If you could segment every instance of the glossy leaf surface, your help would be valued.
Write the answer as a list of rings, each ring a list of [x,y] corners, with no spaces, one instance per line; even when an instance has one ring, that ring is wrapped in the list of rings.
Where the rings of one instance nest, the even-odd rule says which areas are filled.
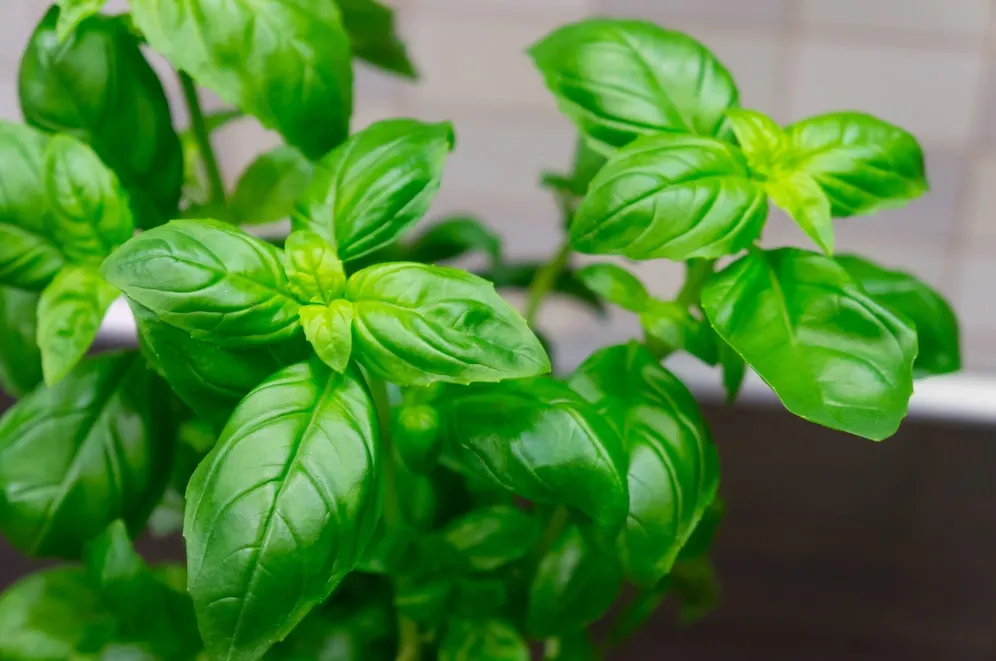
[[[33,34],[21,63],[18,84],[22,111],[28,123],[46,132],[68,134],[88,144],[117,175],[129,193],[137,223],[145,228],[158,225],[176,212],[183,180],[183,162],[180,142],[173,126],[168,103],[160,80],[141,52],[138,41],[119,17],[95,16],[83,21],[64,41],[56,34],[66,26],[65,17],[54,9],[47,13]],[[79,19],[81,11],[98,11],[100,3],[89,2],[89,7],[78,6],[74,18]]]
[[[767,217],[767,200],[764,191],[750,175],[745,158],[738,148],[715,139],[691,136],[658,135],[641,138],[615,154],[594,178],[570,228],[571,244],[580,252],[594,254],[618,254],[634,259],[665,258],[680,261],[696,257],[715,258],[743,249],[756,239]]]
[[[334,246],[343,262],[351,260],[392,242],[423,216],[440,185],[445,158],[454,143],[452,126],[447,122],[434,124],[408,119],[392,119],[375,123],[353,136],[323,159],[317,166],[312,180],[298,205],[293,220],[295,229],[309,229],[321,235]]]
[[[915,138],[904,130],[870,115],[854,112],[822,115],[804,120],[786,128],[789,152],[782,158],[787,169],[804,171],[817,181],[831,201],[834,217],[870,214],[880,210],[902,205],[927,191],[923,151]]]
[[[226,101],[257,117],[264,126],[280,131],[288,143],[302,150],[309,158],[318,158],[346,138],[352,107],[352,75],[349,43],[335,2],[289,3],[279,0],[131,0],[132,17],[152,48],[166,56],[174,66],[189,73],[197,82],[215,91]]]
[[[602,415],[618,428],[629,456],[628,481],[630,506],[627,524],[619,541],[620,556],[630,579],[641,585],[653,585],[667,575],[683,546],[693,533],[716,494],[719,478],[718,454],[694,397],[674,375],[659,364],[658,360],[641,345],[633,343],[602,349],[591,356],[580,366],[571,380],[571,386],[596,406]]]
[[[38,294],[15,288],[0,286],[0,390],[13,397],[20,397],[29,392],[42,381],[41,354],[36,341],[36,336],[38,328],[37,317]]]
[[[637,277],[622,267],[608,263],[600,263],[587,266],[578,272],[577,277],[590,289],[608,301],[630,311],[639,313],[645,310],[650,301],[650,297],[646,289]]]
[[[379,516],[377,425],[373,402],[355,369],[338,376],[315,360],[283,369],[254,390],[237,407],[214,449],[197,469],[188,486],[184,529],[189,567],[188,588],[194,600],[200,628],[209,655],[227,659],[257,659],[292,630],[313,607],[324,600],[357,561],[373,532]]]
[[[958,323],[950,304],[935,290],[909,273],[887,269],[859,257],[849,255],[837,257],[837,261],[871,298],[888,309],[912,322],[916,329],[919,351],[914,366],[914,375],[918,377],[945,374],[958,371],[961,367],[961,360]]]
[[[104,262],[101,273],[107,281],[118,288],[131,300],[147,308],[165,323],[187,331],[195,338],[230,347],[241,347],[272,343],[289,338],[299,331],[298,316],[299,303],[293,298],[283,264],[283,255],[277,248],[230,225],[207,220],[174,220],[166,225],[142,233],[129,241]]]
[[[230,211],[233,221],[240,224],[256,224],[273,222],[290,217],[296,201],[303,193],[311,179],[313,164],[298,150],[290,146],[282,145],[261,154],[247,167],[238,180],[230,202]]]
[[[491,284],[480,278],[456,269],[411,263],[390,263],[366,268],[350,277],[346,294],[354,309],[354,348],[358,360],[374,374],[398,385],[425,385],[438,381],[465,383],[534,376],[550,371],[549,358],[521,315],[498,295]]]
[[[622,573],[617,559],[611,554],[598,549],[576,526],[570,526],[560,537],[541,561],[529,589],[526,625],[530,634],[539,637],[549,637],[579,630],[602,616],[616,599],[622,586]]]
[[[446,390],[438,402],[444,445],[444,459],[448,465],[526,499],[544,503],[567,505],[580,511],[607,529],[618,529],[624,522],[628,508],[628,494],[626,484],[626,457],[617,433],[598,413],[596,409],[564,384],[547,378]]]
[[[600,19],[596,18],[561,27],[533,46],[529,52],[562,110],[588,137],[609,147],[622,147],[641,135],[663,132],[714,136],[726,139],[731,137],[724,114],[727,109],[738,104],[738,93],[730,73],[704,46],[688,36],[641,21]]]
[[[409,470],[419,473],[427,473],[433,468],[441,450],[441,437],[439,431],[439,415],[435,409],[428,405],[401,406],[394,411],[392,430],[392,440],[399,456]]]
[[[44,380],[50,387],[66,376],[86,353],[96,337],[103,319],[109,307],[119,295],[118,290],[107,283],[93,269],[82,267],[68,267],[63,269],[42,293],[38,307],[38,330],[37,343],[41,352]]]
[[[783,249],[767,252],[755,251],[714,275],[703,290],[702,305],[714,328],[772,388],[789,411],[812,422],[878,441],[893,435],[906,413],[912,389],[912,366],[917,353],[916,333],[912,325],[866,294],[843,268],[827,257],[796,249]]]
[[[774,204],[786,212],[826,255],[833,255],[835,244],[835,235],[832,220],[831,202],[815,178],[803,172],[794,172],[777,177],[765,183],[765,188]]]
[[[752,172],[766,176],[771,174],[786,148],[786,134],[773,119],[757,111],[740,108],[732,108],[725,112],[738,143],[743,151]]]
[[[346,277],[343,265],[328,242],[316,233],[305,230],[299,230],[291,233],[285,242],[286,268],[290,289],[302,303],[328,304],[341,297],[345,289]]]
[[[472,621],[468,620],[452,620],[448,625],[439,650],[439,661],[529,661],[530,657],[529,648],[526,642],[514,628],[507,623],[497,620]]]
[[[56,29],[56,34],[59,42],[65,41],[77,28],[84,20],[100,12],[108,0],[57,0],[56,5],[60,8]]]
[[[439,545],[440,553],[452,556],[441,560],[445,565],[475,572],[488,572],[525,557],[539,540],[541,529],[539,519],[511,506],[497,505],[473,511],[451,522],[440,532]]]
[[[140,528],[163,492],[171,456],[169,422],[164,416],[163,393],[154,375],[146,368],[137,353],[106,354],[85,360],[54,388],[41,387],[17,403],[0,420],[0,527],[9,541],[23,552],[33,556],[78,557],[85,543],[102,531],[112,520],[123,518],[132,530]]]
[[[655,341],[655,344],[668,353],[679,350],[686,351],[709,365],[715,365],[718,359],[715,335],[706,322],[701,321],[691,314],[686,307],[671,301],[651,300],[640,316],[640,322],[646,334]]]
[[[323,362],[336,372],[345,372],[352,350],[352,331],[353,311],[352,304],[344,300],[336,300],[327,306],[313,305],[303,306],[300,311],[301,322],[307,339]]]

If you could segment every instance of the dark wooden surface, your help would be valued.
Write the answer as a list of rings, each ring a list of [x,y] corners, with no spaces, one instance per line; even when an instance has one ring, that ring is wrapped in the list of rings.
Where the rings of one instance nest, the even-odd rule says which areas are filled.
[[[722,607],[704,623],[688,629],[676,629],[663,614],[613,658],[624,660],[726,661],[744,659],[801,661],[993,661],[996,651],[996,429],[908,421],[896,437],[878,444],[823,430],[781,412],[706,407],[723,460],[722,490],[729,509],[717,543],[717,562],[725,593]],[[0,542],[0,588],[36,567]],[[175,557],[182,552],[177,539],[164,544],[142,544],[143,552],[152,557]]]

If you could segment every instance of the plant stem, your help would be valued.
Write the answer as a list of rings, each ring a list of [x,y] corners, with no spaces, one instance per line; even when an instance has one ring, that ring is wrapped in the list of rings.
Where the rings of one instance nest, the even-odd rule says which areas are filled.
[[[396,657],[396,661],[419,661],[421,656],[421,637],[417,623],[399,614],[398,619],[399,638],[398,653]]]
[[[524,315],[530,326],[534,326],[543,301],[552,290],[558,278],[568,264],[571,253],[570,241],[565,241],[553,258],[537,272],[529,288]]]
[[[178,75],[186,105],[189,111],[191,131],[196,142],[207,174],[209,190],[209,205],[223,208],[226,204],[226,197],[224,185],[216,155],[211,143],[209,134],[195,84],[193,80],[187,73],[180,71]]]
[[[715,260],[709,259],[690,259],[686,264],[686,279],[676,298],[676,302],[685,307],[689,307],[699,302],[702,289],[708,279],[713,273]]]

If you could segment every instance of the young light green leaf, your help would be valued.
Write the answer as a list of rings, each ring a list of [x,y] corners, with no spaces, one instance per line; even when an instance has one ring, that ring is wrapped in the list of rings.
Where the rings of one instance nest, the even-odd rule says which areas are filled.
[[[916,329],[919,350],[914,366],[914,376],[919,377],[957,372],[961,367],[959,331],[957,319],[950,305],[938,292],[908,273],[889,270],[856,256],[839,256],[836,260],[871,298],[888,309],[912,322]]]
[[[38,326],[37,318],[38,294],[15,288],[0,286],[0,390],[13,397],[21,397],[35,388],[42,380],[41,354],[36,341]]]
[[[26,554],[39,557],[79,557],[84,545],[117,518],[123,518],[131,530],[139,530],[164,490],[171,455],[169,421],[166,417],[165,390],[136,353],[108,354],[85,360],[55,387],[41,387],[17,403],[0,420],[0,528],[11,543]]]
[[[530,54],[564,113],[575,122],[584,134],[608,147],[622,147],[641,135],[664,132],[702,135],[728,139],[732,138],[724,111],[738,104],[738,92],[730,73],[702,44],[683,34],[663,29],[647,22],[596,18],[561,27],[530,48]]]
[[[525,557],[539,540],[542,531],[539,521],[533,516],[511,506],[498,505],[475,510],[451,522],[439,532],[439,544],[430,546],[442,556],[435,559],[452,571],[489,572]]]
[[[596,409],[564,384],[548,377],[444,390],[435,406],[439,411],[444,447],[443,464],[518,496],[542,503],[565,505],[580,511],[605,529],[616,531],[623,525],[628,509],[628,493],[626,485],[626,457],[617,432],[597,413]]]
[[[417,73],[407,54],[406,48],[396,33],[394,10],[376,0],[336,0],[342,14],[342,20],[351,42],[353,55],[377,67],[406,78],[417,79]]]
[[[738,143],[746,158],[751,171],[763,177],[769,175],[786,147],[786,134],[773,119],[757,111],[740,108],[730,108],[726,113]]]
[[[116,620],[89,582],[83,570],[78,567],[59,567],[32,574],[20,580],[0,595],[0,658],[13,660],[68,659],[94,658],[92,653],[101,651],[115,636]]]
[[[18,86],[22,111],[28,124],[47,132],[68,134],[88,144],[115,173],[127,190],[137,224],[144,228],[158,225],[177,211],[183,178],[183,163],[180,143],[173,126],[168,103],[160,80],[143,55],[137,40],[120,17],[88,16],[99,11],[102,0],[61,0],[62,11],[50,10],[37,27],[21,61]]]
[[[577,277],[590,289],[606,300],[627,310],[638,313],[644,311],[650,302],[650,297],[646,289],[637,277],[622,267],[609,263],[600,263],[586,266],[577,273]]]
[[[657,135],[643,137],[616,153],[594,178],[570,228],[571,244],[580,252],[592,254],[619,254],[637,260],[664,258],[680,261],[696,257],[713,258],[736,252],[750,245],[760,233],[767,215],[767,200],[763,189],[751,176],[744,156],[737,147],[711,138],[691,136]]]
[[[772,388],[789,411],[812,422],[874,440],[881,440],[894,434],[906,413],[912,390],[912,366],[917,353],[917,335],[913,326],[867,295],[845,270],[830,258],[802,250],[788,248],[771,251],[754,251],[713,276],[702,292],[702,305],[714,329]]]
[[[299,312],[302,326],[306,337],[321,360],[333,370],[340,373],[346,370],[352,350],[352,336],[353,306],[348,300],[334,300],[328,305],[304,305]]]
[[[139,234],[113,253],[102,265],[102,276],[133,301],[148,309],[165,323],[190,333],[194,338],[233,348],[273,343],[290,338],[299,331],[298,312],[300,305],[293,296],[284,268],[283,255],[277,248],[228,224],[206,220],[175,220],[163,226]]]
[[[714,365],[718,362],[716,338],[713,332],[706,323],[694,317],[686,307],[671,301],[663,301],[651,299],[640,317],[640,323],[647,335],[656,340],[662,350],[668,353],[680,350],[688,352],[709,365]]]
[[[285,242],[286,270],[290,288],[302,303],[329,304],[343,295],[346,283],[346,277],[343,265],[331,245],[316,233],[306,230],[298,230],[291,233]]]
[[[41,353],[44,378],[46,385],[53,386],[68,374],[86,353],[95,339],[108,308],[119,295],[118,290],[103,280],[93,269],[86,267],[68,267],[63,269],[42,293],[38,307],[38,320],[37,343]]]
[[[389,263],[366,268],[351,276],[347,285],[347,298],[354,303],[354,348],[357,360],[373,374],[399,385],[427,385],[437,381],[466,383],[536,376],[550,371],[549,358],[522,316],[498,295],[491,284],[480,278],[456,269],[411,263]]]
[[[193,338],[190,333],[161,321],[153,312],[131,300],[129,304],[136,319],[139,342],[143,353],[152,366],[169,384],[173,392],[196,413],[206,419],[217,429],[221,429],[238,403],[251,391],[276,371],[307,358],[313,351],[301,335],[280,343],[235,349],[225,348],[209,342]]]
[[[901,206],[926,192],[928,188],[924,166],[924,155],[916,139],[904,130],[867,114],[847,112],[817,116],[787,127],[788,149],[783,156],[784,167],[789,170],[800,170],[812,176],[831,200],[833,217],[871,214],[883,209]]]
[[[239,178],[230,202],[231,219],[238,224],[256,224],[273,222],[290,217],[294,209],[294,203],[304,193],[311,178],[314,166],[301,152],[293,147],[282,145],[262,154],[253,161]]]
[[[354,566],[373,533],[379,517],[379,444],[375,409],[358,370],[335,374],[316,360],[287,367],[254,390],[238,406],[214,449],[196,470],[188,486],[184,529],[189,567],[188,585],[209,656],[237,661],[258,659],[276,642],[283,639],[313,607],[322,602]]]
[[[411,119],[394,119],[377,122],[351,137],[321,161],[293,217],[294,229],[312,229],[336,247],[340,259],[349,261],[392,242],[423,216],[440,185],[445,158],[454,142],[452,126],[447,122],[433,124]]]
[[[652,586],[668,574],[680,551],[696,528],[715,496],[719,480],[718,454],[693,395],[641,345],[634,343],[602,349],[591,356],[577,369],[570,386],[596,406],[601,414],[619,429],[629,457],[628,480],[630,508],[626,526],[619,540],[620,556],[629,579],[640,585]]]
[[[477,621],[454,619],[448,625],[439,650],[439,661],[529,661],[530,657],[529,647],[520,634],[511,625],[499,620],[487,620]]]
[[[622,586],[622,573],[618,560],[610,553],[601,550],[575,526],[571,525],[542,559],[530,586],[526,618],[526,627],[531,636],[550,637],[574,632],[599,619],[614,602]]]
[[[798,171],[777,175],[766,182],[764,187],[774,204],[785,211],[817,245],[827,255],[834,254],[835,236],[831,213],[831,202],[815,178],[804,172]]]
[[[76,31],[79,25],[89,17],[99,14],[108,0],[58,0],[59,13],[56,26],[56,35],[60,43],[66,41],[72,33]]]
[[[429,405],[407,405],[394,409],[392,440],[399,456],[406,467],[413,472],[424,474],[429,473],[435,465],[441,450],[440,422],[438,412]]]
[[[283,0],[185,0],[181,5],[169,0],[130,0],[132,17],[152,48],[166,56],[175,67],[188,73],[199,83],[219,94],[224,100],[257,117],[264,126],[279,131],[287,141],[311,158],[319,158],[346,138],[352,106],[352,77],[349,42],[335,2],[288,3]]]

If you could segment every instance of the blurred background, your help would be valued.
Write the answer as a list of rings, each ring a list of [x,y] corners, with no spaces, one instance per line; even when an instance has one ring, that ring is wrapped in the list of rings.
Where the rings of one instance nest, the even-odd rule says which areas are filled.
[[[996,657],[996,391],[996,73],[996,0],[389,0],[398,10],[401,32],[423,77],[418,84],[406,84],[366,69],[358,70],[354,128],[391,115],[454,120],[458,142],[429,220],[453,212],[474,212],[502,234],[513,258],[543,258],[560,242],[560,224],[554,200],[536,185],[542,170],[567,168],[576,137],[524,54],[524,48],[560,24],[592,14],[642,18],[688,32],[711,48],[736,76],[744,103],[787,123],[826,110],[861,109],[881,116],[915,133],[924,144],[932,192],[905,209],[837,223],[839,251],[859,251],[890,267],[911,270],[949,297],[961,319],[966,376],[920,386],[934,395],[891,440],[878,445],[813,427],[784,413],[761,394],[741,409],[711,404],[719,374],[687,373],[700,388],[723,460],[723,492],[729,511],[719,538],[717,562],[726,597],[722,608],[701,625],[682,631],[662,616],[618,658],[735,659],[882,659],[972,661]],[[559,343],[558,363],[568,369],[597,345],[635,335],[637,321],[623,312],[598,321],[564,302],[546,307],[542,325]],[[17,66],[23,44],[49,3],[43,0],[0,0],[0,118],[20,119],[16,93]],[[257,153],[279,142],[277,137],[245,119],[216,134],[223,170],[231,183]],[[636,268],[651,290],[662,295],[675,291],[683,268],[660,260]],[[764,234],[767,245],[806,243],[794,225],[775,215]],[[30,566],[0,547],[0,586]],[[959,418],[967,400],[984,403],[971,420]],[[162,67],[163,82],[175,100],[179,98],[176,80]],[[181,104],[175,103],[176,123],[187,124]]]

